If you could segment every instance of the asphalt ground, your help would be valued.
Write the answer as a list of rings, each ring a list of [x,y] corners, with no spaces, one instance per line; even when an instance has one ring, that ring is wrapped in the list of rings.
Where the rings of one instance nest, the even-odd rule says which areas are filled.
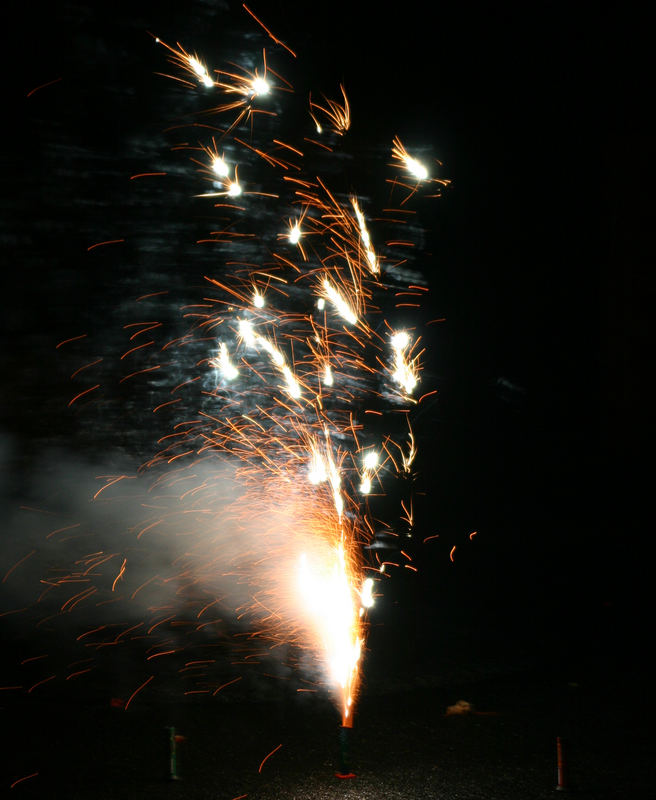
[[[2,796],[105,800],[109,798],[168,798],[232,800],[236,798],[281,799],[422,798],[506,800],[551,798],[566,793],[587,798],[653,798],[653,745],[646,670],[597,670],[588,666],[572,680],[532,668],[484,677],[471,683],[420,677],[407,687],[365,687],[345,751],[340,745],[340,718],[329,700],[290,692],[263,703],[234,702],[222,696],[178,700],[144,691],[126,708],[72,690],[67,698],[61,691],[46,700],[35,691],[29,697],[5,696],[2,714],[5,739]],[[170,728],[177,736],[174,771],[171,767]],[[336,775],[347,768],[356,776],[346,779]],[[560,738],[562,759],[559,772],[557,753]],[[466,713],[452,713],[455,705]]]

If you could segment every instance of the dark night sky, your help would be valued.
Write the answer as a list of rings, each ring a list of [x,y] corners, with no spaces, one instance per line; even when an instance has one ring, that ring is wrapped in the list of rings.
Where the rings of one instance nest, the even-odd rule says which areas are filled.
[[[565,4],[439,5],[432,21],[424,17],[425,4],[414,2],[384,13],[379,4],[333,4],[253,4],[253,10],[298,53],[295,81],[328,93],[343,81],[353,109],[352,141],[358,149],[387,144],[395,134],[417,146],[429,145],[453,182],[442,198],[421,208],[427,237],[423,267],[431,288],[431,312],[447,320],[428,334],[430,368],[439,396],[418,417],[417,428],[423,447],[419,481],[427,490],[419,518],[434,517],[444,544],[416,555],[424,569],[417,592],[441,611],[443,602],[456,602],[465,625],[518,635],[533,627],[533,644],[559,627],[569,643],[582,636],[591,653],[616,622],[630,623],[642,592],[641,541],[632,507],[616,487],[634,459],[648,418],[640,397],[647,286],[629,228],[639,229],[638,180],[634,167],[643,136],[615,60],[625,29],[598,6],[573,11]],[[63,437],[74,451],[79,420],[68,411],[68,365],[59,364],[54,344],[112,319],[123,295],[139,294],[139,274],[130,273],[130,250],[87,254],[88,243],[124,236],[126,224],[138,232],[158,230],[179,211],[161,194],[145,212],[143,195],[137,197],[137,222],[123,201],[130,174],[150,169],[151,160],[168,156],[161,133],[174,117],[160,100],[162,57],[146,31],[204,52],[226,34],[221,3],[199,2],[170,5],[138,1],[130,4],[55,4],[35,18],[27,7],[9,49],[20,61],[4,71],[12,110],[5,118],[3,229],[4,270],[2,435],[7,504],[18,504],[22,482],[39,470],[42,443]],[[196,204],[183,212],[179,223],[201,231],[209,221]],[[175,268],[177,232],[163,235],[163,270]],[[253,27],[238,3],[231,3],[230,24],[247,31]],[[178,246],[187,274],[199,286],[189,248]],[[459,562],[449,564],[448,549],[458,543]],[[363,22],[359,9],[372,6],[372,19]],[[466,537],[477,529],[476,547]],[[57,80],[28,97],[29,90]]]

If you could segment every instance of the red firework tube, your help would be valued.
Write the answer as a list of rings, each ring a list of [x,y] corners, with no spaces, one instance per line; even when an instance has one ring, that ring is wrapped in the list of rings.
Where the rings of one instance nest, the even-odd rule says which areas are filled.
[[[567,788],[565,761],[563,744],[560,736],[556,737],[557,763],[557,781],[556,790],[566,790]]]

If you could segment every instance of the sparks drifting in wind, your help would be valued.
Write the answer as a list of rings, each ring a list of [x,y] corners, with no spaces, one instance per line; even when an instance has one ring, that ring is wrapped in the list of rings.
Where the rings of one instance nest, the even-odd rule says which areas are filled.
[[[337,134],[342,135],[348,131],[351,125],[350,112],[350,105],[344,87],[340,85],[343,101],[341,102],[324,97],[325,105],[320,104],[312,101],[311,94],[309,99],[310,115],[315,125],[317,133],[323,133],[323,127],[319,120],[319,116],[323,116],[327,121],[329,128]]]

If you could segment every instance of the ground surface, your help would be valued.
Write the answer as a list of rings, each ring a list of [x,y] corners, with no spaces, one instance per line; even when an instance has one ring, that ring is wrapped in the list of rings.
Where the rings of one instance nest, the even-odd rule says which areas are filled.
[[[565,682],[556,677],[527,670],[486,678],[469,684],[452,681],[379,691],[373,686],[362,698],[350,743],[349,764],[356,777],[348,781],[334,777],[339,765],[338,720],[331,706],[319,700],[288,698],[262,704],[234,703],[222,699],[177,702],[145,693],[125,711],[75,695],[45,702],[32,693],[28,702],[5,702],[2,728],[12,733],[2,777],[3,796],[81,799],[134,798],[226,799],[244,797],[271,800],[278,798],[426,798],[503,800],[507,798],[553,798],[557,793],[556,737],[562,737],[568,790],[577,796],[593,798],[652,798],[650,773],[653,751],[641,679],[628,673],[600,676],[590,671],[578,681]],[[184,740],[178,744],[178,781],[169,780],[167,725],[174,725]],[[447,708],[461,699],[473,705],[474,713],[448,715]]]

